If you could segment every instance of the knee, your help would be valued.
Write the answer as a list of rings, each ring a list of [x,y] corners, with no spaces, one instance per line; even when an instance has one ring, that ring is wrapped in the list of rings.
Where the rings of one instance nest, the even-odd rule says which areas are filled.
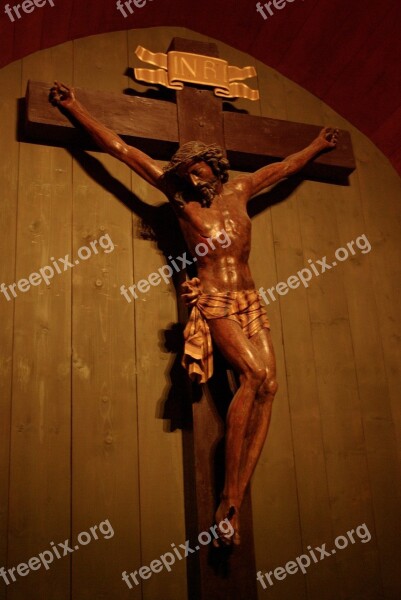
[[[255,392],[262,386],[264,381],[266,377],[266,371],[264,367],[255,365],[247,369],[242,375],[240,379],[252,388]]]
[[[265,372],[265,378],[263,382],[258,391],[256,399],[259,402],[264,402],[273,401],[278,389],[278,383],[275,377]]]

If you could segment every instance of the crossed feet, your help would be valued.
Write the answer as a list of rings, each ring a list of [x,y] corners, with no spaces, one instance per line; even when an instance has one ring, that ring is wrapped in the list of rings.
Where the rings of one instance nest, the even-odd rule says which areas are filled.
[[[218,537],[213,542],[213,544],[216,548],[224,546],[229,546],[233,545],[240,546],[239,520],[239,504],[237,499],[231,498],[222,494],[220,504],[215,514],[216,530]],[[231,526],[227,532],[227,520]],[[224,522],[222,529],[221,527],[221,523]]]

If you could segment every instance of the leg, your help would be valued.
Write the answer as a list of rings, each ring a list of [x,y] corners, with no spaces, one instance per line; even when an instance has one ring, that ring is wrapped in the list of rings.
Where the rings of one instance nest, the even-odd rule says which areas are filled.
[[[269,329],[263,329],[253,336],[251,340],[260,353],[265,365],[266,371],[266,376],[263,383],[258,390],[249,421],[241,458],[239,489],[239,496],[241,502],[262,451],[270,423],[273,401],[278,388],[276,377],[276,364],[273,346]]]
[[[231,515],[233,526],[237,531],[234,541],[238,543],[238,512],[241,500],[240,495],[240,470],[244,441],[254,403],[259,389],[266,377],[266,366],[258,348],[246,337],[238,323],[232,320],[222,318],[210,320],[209,325],[212,337],[214,341],[229,362],[239,374],[240,385],[230,405],[227,416],[226,431],[226,465],[225,484],[221,503],[216,514],[216,522],[218,523],[225,518],[230,511],[230,507],[234,507],[235,511]]]

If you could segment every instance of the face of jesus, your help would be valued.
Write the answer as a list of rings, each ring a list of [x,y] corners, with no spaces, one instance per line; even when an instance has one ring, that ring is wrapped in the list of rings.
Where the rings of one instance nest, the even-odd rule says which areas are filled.
[[[218,177],[214,173],[210,166],[206,162],[201,160],[202,161],[196,161],[185,166],[181,173],[181,174],[193,188],[199,196],[203,205],[210,206],[213,199],[218,193],[221,183]]]

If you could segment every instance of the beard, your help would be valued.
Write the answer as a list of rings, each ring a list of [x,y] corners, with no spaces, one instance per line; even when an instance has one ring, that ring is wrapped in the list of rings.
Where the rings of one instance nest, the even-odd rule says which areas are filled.
[[[187,182],[181,178],[177,178],[174,186],[175,189],[172,195],[177,206],[183,208],[188,202],[195,201],[199,203],[203,207],[210,207],[214,198],[218,195],[218,187],[219,181],[216,177],[216,181],[210,182],[203,181],[195,186]]]
[[[201,203],[202,207],[210,207],[214,198],[217,194],[217,183],[212,183],[204,182],[197,185],[195,189],[197,200]]]

